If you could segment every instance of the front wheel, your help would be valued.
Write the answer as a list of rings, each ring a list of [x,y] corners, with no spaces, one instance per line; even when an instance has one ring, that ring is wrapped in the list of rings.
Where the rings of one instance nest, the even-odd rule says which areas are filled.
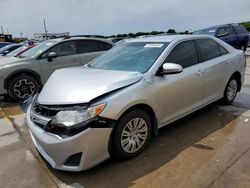
[[[232,76],[228,82],[224,92],[223,101],[224,103],[228,105],[232,103],[236,96],[238,91],[239,85],[239,81],[236,76]]]
[[[23,101],[31,96],[32,96],[38,91],[39,85],[36,79],[32,76],[31,76],[23,74],[21,75],[19,75],[10,80],[8,84],[8,93],[10,97],[13,101]]]
[[[111,155],[116,158],[121,159],[129,159],[134,157],[140,154],[147,145],[149,141],[151,135],[152,129],[152,125],[151,120],[148,114],[144,111],[140,109],[136,109],[129,112],[122,117],[118,123],[114,131],[111,141]]]

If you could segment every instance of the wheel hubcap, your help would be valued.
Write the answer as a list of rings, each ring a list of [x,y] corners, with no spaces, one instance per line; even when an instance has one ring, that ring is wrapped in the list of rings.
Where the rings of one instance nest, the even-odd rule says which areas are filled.
[[[227,91],[227,96],[229,101],[233,100],[237,92],[237,81],[235,80],[231,80],[231,81],[228,86]]]
[[[23,79],[19,80],[15,83],[13,89],[14,87],[14,92],[18,97],[23,99],[26,98],[30,97],[31,96],[35,93],[36,89],[35,84],[31,81],[27,79]]]
[[[133,153],[139,150],[144,144],[147,138],[148,134],[148,128],[147,124],[145,120],[141,118],[135,118],[131,120],[124,126],[121,136],[121,145],[123,150],[128,153]]]

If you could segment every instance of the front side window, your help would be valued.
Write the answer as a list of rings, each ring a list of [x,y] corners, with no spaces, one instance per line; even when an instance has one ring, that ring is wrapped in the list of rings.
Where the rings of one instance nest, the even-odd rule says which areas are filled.
[[[64,42],[57,45],[51,48],[45,53],[42,56],[42,58],[47,58],[47,57],[50,52],[54,52],[56,53],[58,57],[63,56],[73,55],[76,54],[76,42],[74,41],[66,41],[68,42]]]
[[[222,27],[218,29],[218,35],[225,35],[227,33],[226,28],[227,27]]]
[[[223,27],[222,27],[218,29],[218,35],[232,35],[233,33],[231,27],[227,26]]]
[[[172,50],[168,56],[165,61],[165,63],[175,63],[180,65],[184,68],[194,65],[198,63],[198,57],[195,46],[193,41],[186,41],[179,44]]]
[[[162,42],[126,42],[122,44],[113,48],[103,55],[95,60],[90,64],[88,66],[92,68],[111,70],[130,71],[144,73],[148,71],[149,69],[155,62],[167,46],[170,43]]]
[[[208,39],[200,39],[196,40],[196,41],[200,50],[201,56],[202,61],[206,61],[217,57],[220,56],[220,52],[219,48],[217,44],[214,40]]]
[[[27,58],[36,57],[36,56],[41,54],[57,42],[55,41],[47,41],[43,42],[34,47],[27,51],[23,53],[20,57],[21,58]]]

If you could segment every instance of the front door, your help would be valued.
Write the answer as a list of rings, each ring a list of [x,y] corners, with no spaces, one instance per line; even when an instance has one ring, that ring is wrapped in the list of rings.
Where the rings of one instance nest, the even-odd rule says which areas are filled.
[[[183,72],[178,74],[166,75],[161,77],[157,76],[155,78],[155,82],[158,93],[157,95],[158,99],[159,113],[159,123],[161,127],[166,123],[182,115],[189,112],[202,105],[202,99],[204,88],[204,76],[202,66],[198,62],[198,57],[196,49],[193,41],[185,41],[180,43],[174,48],[166,59],[164,63],[175,63],[180,64],[183,68]]]
[[[42,76],[42,82],[45,83],[50,76],[55,70],[68,67],[80,66],[81,65],[79,60],[76,55],[76,41],[66,41],[55,46],[50,49],[42,55],[40,60],[38,60],[41,68]],[[54,58],[49,59],[47,55],[51,52],[55,52],[57,56]]]

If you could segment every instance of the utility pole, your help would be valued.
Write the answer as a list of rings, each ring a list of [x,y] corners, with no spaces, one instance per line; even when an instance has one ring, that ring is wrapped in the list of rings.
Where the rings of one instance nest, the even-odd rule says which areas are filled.
[[[45,37],[47,41],[48,38],[47,33],[46,23],[44,18],[43,20],[45,33]]]
[[[3,34],[4,34],[3,30],[3,26],[1,26],[2,35]]]

